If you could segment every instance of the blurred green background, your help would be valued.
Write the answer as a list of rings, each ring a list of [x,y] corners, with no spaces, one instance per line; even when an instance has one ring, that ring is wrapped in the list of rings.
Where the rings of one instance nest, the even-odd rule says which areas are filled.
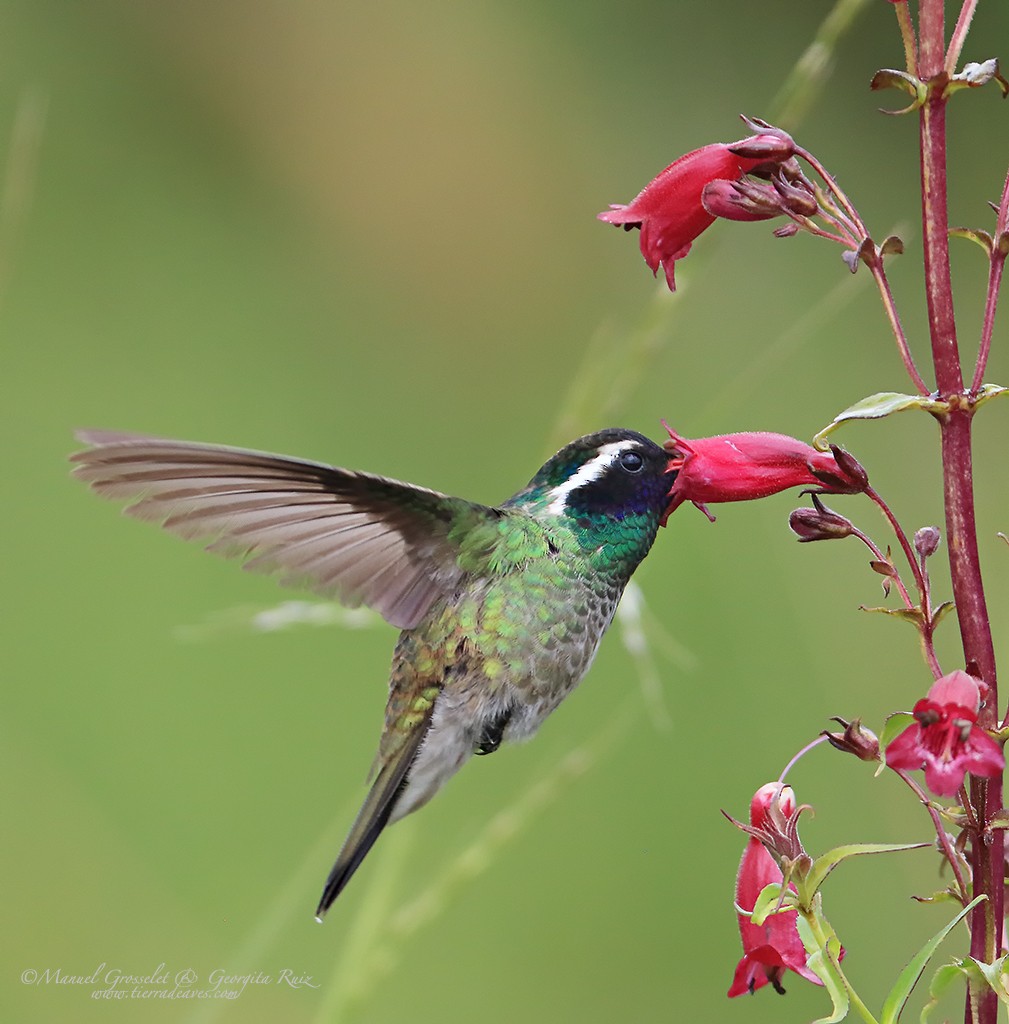
[[[911,629],[857,609],[880,602],[879,583],[856,544],[798,546],[785,526],[795,495],[722,509],[714,526],[688,506],[678,511],[638,576],[648,608],[646,631],[670,725],[662,729],[642,688],[640,669],[614,630],[584,685],[529,744],[471,764],[427,810],[390,830],[321,928],[311,918],[319,890],[360,799],[378,735],[394,631],[386,626],[255,632],[240,623],[293,595],[119,515],[67,476],[74,427],[107,427],[263,448],[363,468],[494,503],[522,485],[557,442],[616,423],[661,437],[660,416],[688,436],[752,428],[809,436],[856,398],[908,386],[867,274],[850,277],[834,248],[806,237],[775,241],[768,225],[715,225],[677,269],[678,296],[661,295],[630,237],[594,221],[685,150],[744,135],[736,114],[770,115],[774,95],[831,6],[827,1],[701,4],[641,0],[428,2],[21,2],[0,6],[0,144],[4,151],[0,249],[5,465],[4,967],[0,1002],[15,1021],[502,1021],[807,1020],[827,1010],[825,993],[793,978],[786,998],[724,999],[739,952],[731,893],[743,841],[718,810],[745,817],[750,796],[837,714],[874,725],[912,704],[929,683]],[[891,7],[878,0],[839,45],[834,72],[797,133],[846,186],[877,238],[898,229],[908,246],[891,277],[916,353],[926,356],[917,213],[916,120],[878,115],[905,98],[868,92],[872,72],[903,60]],[[943,886],[928,851],[845,864],[829,881],[825,909],[848,949],[847,971],[877,1007],[900,965],[951,913],[908,900]],[[799,800],[816,805],[802,832],[814,853],[839,842],[929,840],[930,822],[896,781],[821,747],[791,773]],[[935,429],[925,416],[910,415],[842,432],[908,529],[942,520]],[[993,87],[955,99],[951,113],[952,220],[987,227],[1009,160],[1008,109]],[[1006,650],[1009,564],[1005,441],[1009,408],[993,402],[978,420],[976,468],[981,540],[998,649]],[[95,985],[23,984],[23,970],[150,975],[268,974],[233,1001],[98,1001]],[[953,242],[963,349],[973,352],[986,272],[980,249]],[[984,0],[964,56],[1009,56],[1009,7]],[[886,544],[882,522],[863,501],[836,501]],[[1004,325],[987,376],[1009,384]],[[939,646],[948,667],[960,664],[950,624]],[[285,969],[314,979],[298,991],[276,980]],[[192,631],[223,616],[239,623]],[[937,558],[936,592],[949,591]]]

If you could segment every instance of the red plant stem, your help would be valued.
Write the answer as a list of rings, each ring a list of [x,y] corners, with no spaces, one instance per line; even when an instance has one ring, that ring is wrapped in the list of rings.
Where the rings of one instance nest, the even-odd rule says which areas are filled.
[[[951,76],[953,75],[976,9],[978,0],[966,0],[963,4],[951,38],[945,61],[945,70]]]
[[[966,905],[969,901],[968,892],[960,866],[960,861],[956,853],[935,806],[919,785],[904,771],[891,768],[915,793],[931,818],[937,834],[937,839],[952,870],[957,884],[961,905]]]
[[[894,7],[904,45],[907,73],[917,76],[918,69],[917,43],[915,36],[911,16],[906,2],[896,2]]]
[[[943,675],[934,647],[933,637],[935,626],[932,612],[930,590],[923,565],[917,561],[905,534],[889,507],[872,487],[867,487],[865,493],[881,510],[891,526],[900,544],[914,576],[919,595],[921,614],[921,620],[918,626],[925,660],[936,679]],[[873,551],[878,561],[889,561],[872,540],[856,529],[854,533]],[[894,578],[907,609],[912,610],[914,606],[899,574]]]
[[[928,613],[929,594],[925,583],[923,571],[917,559],[907,536],[889,507],[877,492],[868,485],[863,492],[880,509],[890,525],[910,567],[917,587],[923,613]]]
[[[996,311],[1006,255],[1002,246],[1002,237],[1009,223],[1009,172],[1007,172],[996,223],[996,230],[990,255],[990,264],[989,277],[981,338],[974,376],[971,387],[971,394],[976,395],[982,385],[990,349]]]
[[[946,83],[943,0],[921,0],[919,8],[919,70],[929,95],[919,111],[924,260],[932,354],[939,396],[950,404],[949,412],[937,417],[940,423],[947,539],[952,583],[966,665],[971,663],[990,688],[990,699],[979,715],[979,723],[986,728],[995,727],[998,713],[995,660],[978,556],[973,489],[971,449],[971,423],[973,407],[964,394],[955,326],[949,263],[946,152],[946,101],[943,94]],[[971,778],[971,802],[980,827],[972,834],[971,853],[973,896],[985,893],[989,897],[971,915],[971,956],[989,964],[1001,953],[1004,886],[1004,833],[1000,830],[990,831],[987,824],[1002,805],[1001,779],[985,780]],[[997,1024],[998,997],[988,988],[975,992],[978,1024]],[[965,1019],[970,1021],[972,996],[968,996]]]
[[[829,200],[845,222],[844,229],[852,234],[852,238],[846,239],[819,229],[807,218],[793,218],[814,233],[842,243],[857,251],[863,239],[867,238],[869,233],[854,207],[826,169],[813,155],[800,147],[796,147],[795,153],[809,164],[824,183],[836,202]],[[869,261],[870,270],[877,285],[904,367],[921,395],[928,395],[929,391],[915,363],[895,306],[883,265],[883,257],[877,253]],[[906,16],[906,3],[898,3],[898,9],[903,8]],[[824,203],[822,199],[819,204],[823,207]]]
[[[893,298],[883,265],[882,257],[878,256],[873,259],[870,269],[879,290],[886,314],[895,338],[900,356],[909,375],[921,395],[929,395],[929,390],[917,367],[909,347]]]

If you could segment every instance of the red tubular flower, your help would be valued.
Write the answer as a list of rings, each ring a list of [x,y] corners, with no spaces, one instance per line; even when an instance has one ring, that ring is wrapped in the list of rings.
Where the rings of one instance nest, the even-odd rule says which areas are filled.
[[[712,182],[737,181],[760,165],[773,165],[791,157],[794,148],[791,139],[782,132],[767,131],[730,144],[714,143],[684,155],[665,169],[644,188],[630,204],[612,204],[610,210],[598,214],[598,219],[630,230],[636,228],[641,230],[640,247],[646,263],[655,275],[662,264],[670,291],[675,291],[674,269],[675,261],[686,256],[692,243],[717,217],[704,206],[703,193]],[[781,210],[764,212],[744,210],[737,212],[734,219],[762,219],[780,214]]]
[[[752,924],[750,915],[760,893],[769,884],[783,882],[783,875],[775,860],[759,840],[751,834],[741,860],[736,883],[735,899],[744,954],[737,965],[732,984],[727,993],[729,997],[753,992],[769,983],[780,993],[785,993],[781,982],[787,969],[816,984],[823,984],[807,966],[807,955],[797,929],[797,911],[792,910],[770,915],[761,925]],[[795,813],[795,801],[791,788],[774,781],[760,788],[751,802],[750,825],[757,829],[767,829],[769,809],[776,800],[779,809],[786,819]]]
[[[762,432],[750,432],[693,439],[682,438],[664,423],[671,437],[664,447],[674,455],[669,468],[678,472],[670,492],[672,499],[665,518],[685,501],[690,501],[713,520],[705,505],[712,503],[748,500],[765,497],[791,487],[812,487],[837,492],[858,492],[866,486],[864,471],[847,455],[842,466],[833,452],[821,452],[791,436]]]
[[[935,795],[952,796],[957,792],[967,772],[977,776],[993,777],[1003,773],[1005,763],[1001,746],[976,724],[980,702],[988,687],[963,671],[957,670],[935,681],[926,696],[915,704],[913,711],[916,722],[897,736],[886,749],[886,764],[895,769],[916,770],[924,767],[926,785]]]

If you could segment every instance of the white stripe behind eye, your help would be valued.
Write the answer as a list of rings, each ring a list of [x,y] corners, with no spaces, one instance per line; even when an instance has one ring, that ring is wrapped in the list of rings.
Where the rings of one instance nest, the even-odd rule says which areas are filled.
[[[564,512],[568,495],[578,489],[599,479],[622,453],[642,448],[640,442],[633,440],[623,440],[603,445],[595,456],[583,465],[565,481],[548,492],[549,501],[545,509],[547,513],[559,515]]]

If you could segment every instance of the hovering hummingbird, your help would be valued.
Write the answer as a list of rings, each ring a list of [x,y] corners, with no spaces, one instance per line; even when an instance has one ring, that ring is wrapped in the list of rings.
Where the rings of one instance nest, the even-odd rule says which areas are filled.
[[[370,789],[327,880],[316,912],[320,921],[386,826],[424,805],[473,754],[492,754],[502,742],[528,739],[585,675],[626,585],[668,515],[676,470],[671,453],[635,431],[611,428],[576,439],[551,457],[524,488],[495,508],[378,476],[257,451],[111,432],[83,431],[76,436],[91,447],[73,455],[75,474],[102,497],[130,502],[125,514],[157,523],[186,539],[211,539],[208,550],[245,559],[245,569],[278,573],[282,583],[303,586],[351,606],[368,605],[401,630],[392,660],[389,697]]]

